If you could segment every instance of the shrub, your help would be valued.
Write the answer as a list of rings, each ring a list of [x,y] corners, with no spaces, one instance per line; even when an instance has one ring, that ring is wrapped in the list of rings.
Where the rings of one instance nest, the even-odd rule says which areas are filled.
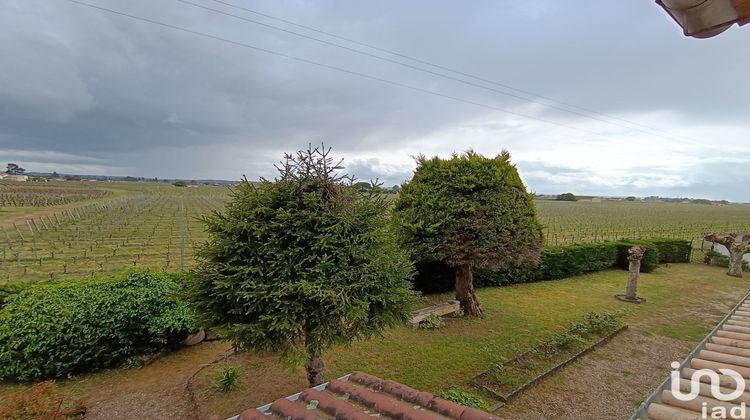
[[[212,387],[217,392],[229,392],[237,388],[240,384],[242,380],[242,368],[236,365],[225,365],[219,369],[214,373]]]
[[[479,270],[476,277],[478,286],[496,286],[517,283],[522,283],[563,278],[611,268],[617,261],[617,247],[612,243],[599,243],[595,244],[588,244],[561,246],[552,246],[543,248],[539,265],[525,264],[515,264],[504,270]]]
[[[349,187],[337,164],[329,156],[327,150],[314,149],[299,152],[281,165],[279,178],[273,181],[263,180],[258,186],[245,182],[234,190],[225,211],[203,218],[211,239],[199,249],[199,260],[192,277],[190,299],[206,320],[206,324],[234,342],[238,348],[277,351],[288,365],[306,364],[309,383],[314,386],[323,381],[323,353],[335,344],[347,344],[358,338],[376,335],[386,328],[407,321],[414,298],[408,279],[413,269],[407,254],[398,247],[389,218],[390,203],[384,194]]]
[[[46,381],[34,385],[30,388],[22,389],[4,397],[0,403],[0,418],[10,420],[44,419],[51,420],[64,420],[84,413],[85,409],[79,401],[70,402],[65,400],[65,397],[56,390],[53,381]]]
[[[658,263],[686,263],[690,262],[690,257],[692,250],[692,242],[687,240],[673,239],[653,239],[649,241],[654,243],[658,249]]]
[[[435,314],[429,314],[426,318],[419,322],[418,328],[423,329],[437,329],[441,328],[445,326],[445,322],[439,315]]]
[[[646,273],[654,271],[659,265],[659,253],[658,248],[652,241],[637,240],[633,241],[629,240],[624,240],[615,243],[617,247],[617,262],[616,266],[627,270],[629,266],[628,255],[628,249],[637,245],[643,246],[646,250],[641,261],[641,266],[640,271]]]
[[[546,354],[552,355],[557,353],[561,350],[568,349],[575,343],[580,343],[585,341],[583,337],[570,331],[563,331],[555,334],[547,341],[536,350],[542,351]]]
[[[711,250],[711,251],[706,252],[706,256],[710,259],[711,264],[716,265],[722,267],[729,267],[730,261],[729,257],[720,253],[716,251]],[[750,263],[746,260],[742,260],[742,271],[750,271]]]
[[[419,157],[413,178],[403,185],[394,205],[394,221],[400,232],[402,244],[412,253],[415,260],[420,262],[439,261],[455,268],[456,295],[466,315],[477,316],[482,314],[474,293],[473,269],[504,269],[513,263],[538,262],[542,241],[541,226],[537,219],[533,197],[527,191],[507,150],[493,158],[487,158],[470,151],[461,155],[455,154],[449,159]]]
[[[9,283],[0,285],[0,310],[5,306],[12,296],[14,296],[21,292],[26,286],[19,283]]]
[[[584,337],[614,330],[622,325],[620,318],[621,314],[609,312],[598,314],[594,312],[589,312],[584,316],[582,320],[571,323],[570,332],[577,335]]]
[[[188,332],[195,329],[191,312],[185,304],[175,296],[182,288],[181,283],[171,276],[143,271],[133,271],[121,278],[83,280],[46,284],[28,288],[10,298],[8,303],[0,312],[0,378],[24,380],[64,376],[120,364],[133,355],[153,352],[178,345]]]
[[[540,352],[543,354],[552,355],[557,353],[561,350],[568,349],[572,344],[577,343],[585,342],[587,338],[600,336],[613,331],[622,325],[620,318],[621,314],[609,312],[598,314],[594,312],[588,312],[581,320],[572,322],[566,330],[555,334],[548,340],[536,347],[532,352]]]
[[[617,262],[617,248],[609,243],[598,243],[594,244],[586,244],[563,246],[544,247],[541,262],[537,270],[540,271],[535,276],[536,280],[558,279],[591,272],[599,271],[611,268]]]
[[[469,407],[475,408],[486,411],[489,409],[489,405],[483,398],[476,394],[456,388],[450,388],[450,389],[439,394],[439,397]]]

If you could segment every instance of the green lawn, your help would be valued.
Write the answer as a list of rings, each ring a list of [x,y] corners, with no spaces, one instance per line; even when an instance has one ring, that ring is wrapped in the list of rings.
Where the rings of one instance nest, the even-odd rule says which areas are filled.
[[[356,370],[363,370],[426,390],[437,390],[452,384],[464,384],[468,378],[482,370],[491,361],[501,357],[509,357],[566,328],[573,321],[592,311],[598,312],[620,310],[625,311],[624,322],[643,324],[646,331],[655,334],[698,341],[710,330],[711,325],[701,321],[702,314],[687,315],[684,306],[704,299],[719,302],[735,302],[747,291],[746,280],[730,278],[720,269],[696,265],[675,265],[668,269],[663,268],[652,274],[642,274],[639,294],[647,299],[647,304],[635,305],[613,299],[614,294],[624,292],[627,275],[626,271],[607,271],[568,279],[477,290],[485,315],[480,319],[449,319],[446,327],[436,331],[399,328],[387,332],[384,337],[331,352],[327,357],[333,376]]]
[[[480,289],[477,293],[485,314],[479,319],[464,318],[448,319],[445,327],[437,330],[413,330],[403,326],[386,331],[382,337],[358,342],[349,347],[336,348],[325,355],[328,379],[358,370],[404,383],[419,389],[436,393],[454,386],[476,392],[468,383],[469,378],[486,368],[488,363],[502,357],[509,358],[562,330],[588,312],[624,311],[623,320],[640,334],[679,338],[693,342],[699,341],[713,326],[747,291],[748,279],[737,279],[726,276],[723,269],[694,264],[681,264],[642,275],[638,293],[648,301],[640,306],[615,300],[613,295],[624,291],[628,273],[624,271],[607,271],[560,280],[493,288]],[[168,404],[171,397],[158,395],[161,390],[180,386],[190,374],[228,349],[228,345],[214,342],[179,351],[138,370],[115,369],[60,382],[61,389],[68,394],[82,397],[87,401],[104,401],[114,404],[118,398],[135,393]],[[244,367],[244,381],[238,390],[228,394],[218,395],[210,390],[210,368],[197,377],[196,398],[202,413],[228,416],[301,390],[306,386],[303,370],[289,371],[279,366],[275,355],[239,354],[229,360]],[[16,387],[7,385],[0,394]],[[606,346],[597,354],[606,356]]]
[[[658,270],[651,274],[642,274],[639,294],[647,299],[647,303],[636,305],[616,300],[612,295],[624,292],[627,276],[627,271],[606,271],[568,279],[477,290],[485,315],[480,319],[459,318],[447,320],[447,327],[437,330],[412,330],[406,327],[399,327],[386,332],[382,338],[372,339],[329,352],[325,357],[330,379],[358,370],[407,384],[421,390],[436,392],[455,386],[476,392],[468,383],[469,378],[486,368],[489,362],[502,358],[508,358],[567,328],[570,322],[579,319],[588,312],[624,311],[623,321],[644,333],[698,342],[713,326],[748,290],[747,281],[726,276],[723,269],[694,264],[682,264]],[[280,396],[277,392],[292,394],[305,386],[302,372],[289,373],[280,368],[266,366],[273,358],[264,357],[261,365],[257,356],[243,355],[236,358],[246,369],[245,389],[232,396],[217,397],[207,393],[204,404],[223,414],[230,414],[244,407],[265,403]],[[263,371],[263,384],[274,383],[273,387],[253,384]],[[710,307],[708,312],[696,313],[695,308]],[[277,394],[268,394],[267,389],[273,389]]]

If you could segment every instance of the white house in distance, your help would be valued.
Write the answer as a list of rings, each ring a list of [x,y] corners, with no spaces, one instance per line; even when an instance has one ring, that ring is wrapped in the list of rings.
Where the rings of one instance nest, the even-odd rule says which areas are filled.
[[[0,173],[0,181],[12,181],[23,182],[28,181],[29,177],[26,175],[19,175],[4,173]]]

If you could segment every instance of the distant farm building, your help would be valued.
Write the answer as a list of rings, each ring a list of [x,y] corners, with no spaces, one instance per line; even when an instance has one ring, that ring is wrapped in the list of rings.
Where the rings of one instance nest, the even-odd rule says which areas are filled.
[[[9,181],[24,182],[28,181],[29,177],[26,175],[13,175],[6,173],[0,173],[0,180],[3,181]]]
[[[599,202],[603,201],[602,200],[601,197],[595,196],[587,196],[577,195],[576,197],[577,201]]]

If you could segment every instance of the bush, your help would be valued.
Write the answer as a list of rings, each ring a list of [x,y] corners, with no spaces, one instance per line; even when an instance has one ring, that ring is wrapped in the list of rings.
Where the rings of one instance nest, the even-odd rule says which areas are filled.
[[[475,281],[479,287],[506,285],[504,284],[522,283],[563,278],[612,268],[617,261],[617,246],[613,243],[599,243],[562,246],[552,246],[543,248],[539,265],[535,266],[531,264],[521,264],[511,265],[508,269],[495,271],[487,270],[477,270]]]
[[[133,271],[122,278],[82,280],[30,287],[9,298],[7,305],[0,312],[0,379],[27,380],[63,376],[118,365],[134,355],[153,352],[178,345],[190,331],[195,329],[191,310],[175,296],[182,288],[182,283],[172,276],[144,271]]]
[[[456,388],[452,388],[447,391],[440,393],[438,397],[469,407],[475,408],[486,411],[489,409],[489,404],[481,397],[479,395]]]
[[[692,250],[692,242],[690,241],[677,239],[654,239],[650,241],[656,245],[658,251],[659,263],[686,263],[690,262],[690,257]]]
[[[10,283],[6,284],[0,285],[0,310],[5,306],[12,296],[14,296],[21,292],[27,286],[20,283]]]
[[[623,325],[621,321],[620,322],[621,313],[604,312],[601,315],[594,312],[589,312],[584,316],[582,320],[572,322],[569,331],[572,333],[582,337],[587,337],[593,335],[598,335],[604,332],[609,332]]]
[[[242,369],[236,365],[226,365],[216,371],[213,376],[213,382],[212,387],[217,392],[229,392],[237,388],[237,386],[242,382]]]
[[[615,243],[617,247],[617,261],[616,266],[627,270],[629,266],[628,255],[628,250],[633,246],[639,245],[644,247],[646,250],[641,261],[641,266],[640,271],[647,273],[654,271],[659,265],[659,252],[657,247],[654,242],[640,240],[634,241],[628,240],[624,240]]]
[[[617,248],[610,243],[598,243],[594,244],[586,244],[563,246],[544,247],[541,262],[537,269],[539,273],[535,275],[536,280],[558,279],[591,272],[599,271],[611,268],[617,262]]]
[[[22,389],[4,397],[0,403],[0,418],[10,420],[44,419],[51,420],[62,420],[78,416],[86,412],[80,401],[66,401],[64,396],[57,391],[52,380],[36,384],[30,388]]]
[[[421,329],[438,329],[444,327],[445,323],[441,316],[435,314],[431,314],[418,323],[418,327]]]
[[[714,265],[722,267],[729,267],[730,259],[729,257],[720,253],[716,251],[711,250],[706,253],[706,255],[710,260],[711,265]],[[750,271],[750,263],[746,260],[743,259],[742,264],[742,271]]]

